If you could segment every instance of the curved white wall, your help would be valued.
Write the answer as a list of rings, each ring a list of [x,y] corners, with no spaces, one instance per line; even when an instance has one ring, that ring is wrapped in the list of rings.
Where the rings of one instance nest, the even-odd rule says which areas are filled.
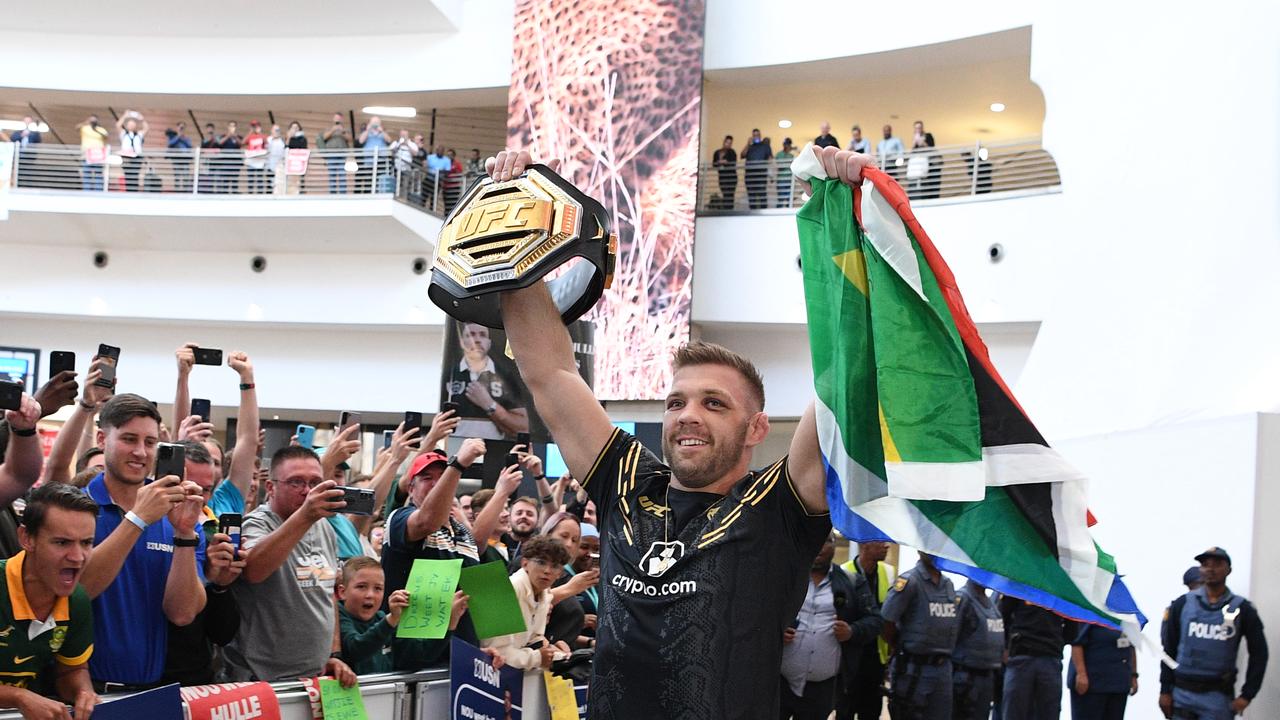
[[[775,65],[865,54],[936,43],[1031,25],[1032,4],[1011,0],[994,0],[977,5],[939,0],[919,0],[907,6],[831,2],[827,0],[791,0],[782,4],[774,0],[708,0],[704,68],[710,70]]]

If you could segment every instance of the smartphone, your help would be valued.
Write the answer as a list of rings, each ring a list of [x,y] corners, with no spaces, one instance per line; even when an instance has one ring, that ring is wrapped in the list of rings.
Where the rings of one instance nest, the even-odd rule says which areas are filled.
[[[382,435],[383,441],[382,448],[390,448],[393,438],[394,434],[394,430],[384,430]]]
[[[193,349],[195,364],[204,365],[220,366],[223,360],[222,349],[204,348],[197,347]]]
[[[113,388],[115,384],[116,370],[120,353],[119,347],[100,343],[97,355],[101,371],[101,376],[95,384],[106,388]]]
[[[414,429],[420,429],[423,425],[423,414],[419,412],[407,411],[404,414],[403,429],[407,431]]]
[[[314,444],[316,429],[314,426],[299,424],[295,433],[300,446],[309,449],[314,449]]]
[[[208,399],[203,399],[193,398],[191,401],[191,409],[190,414],[200,416],[203,422],[209,422],[211,414],[211,401]]]
[[[525,453],[532,452],[531,443],[531,434],[528,432],[518,432],[516,441],[517,445],[523,445]]]
[[[372,489],[348,486],[339,486],[335,489],[343,491],[343,499],[346,505],[341,512],[348,514],[363,515],[372,515],[374,510],[374,493]]]
[[[513,452],[509,452],[506,456],[503,467],[504,469],[513,465],[519,466],[519,455]]]
[[[50,354],[50,366],[49,375],[50,379],[65,371],[75,371],[75,353],[70,351],[52,351]]]
[[[349,411],[342,411],[340,415],[338,430],[340,431],[352,425],[357,425],[361,423],[361,415],[359,412]]]
[[[459,404],[451,401],[449,401],[442,404],[440,411],[442,413],[448,411],[453,411],[456,416],[460,408]]]
[[[218,516],[219,532],[228,535],[235,549],[234,553],[235,559],[239,559],[239,551],[241,544],[241,535],[242,515],[235,513],[225,513]]]
[[[21,383],[16,383],[5,381],[0,381],[0,409],[7,410],[19,410],[21,406],[21,401],[25,386]]]
[[[157,479],[172,475],[177,476],[180,480],[185,478],[185,450],[182,445],[171,443],[158,443],[154,477]]]

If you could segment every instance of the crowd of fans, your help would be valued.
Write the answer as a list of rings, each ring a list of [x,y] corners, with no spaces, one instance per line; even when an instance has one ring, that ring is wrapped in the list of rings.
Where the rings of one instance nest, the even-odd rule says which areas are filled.
[[[269,194],[285,192],[285,161],[289,150],[318,149],[312,160],[322,160],[328,176],[328,194],[395,192],[403,175],[414,178],[407,194],[423,199],[438,198],[450,208],[465,185],[483,172],[479,149],[473,148],[467,161],[459,159],[455,150],[439,144],[430,150],[423,134],[401,129],[394,138],[377,115],[350,129],[342,113],[334,113],[331,125],[310,133],[298,120],[265,128],[258,119],[249,120],[247,133],[242,132],[237,121],[229,121],[221,131],[212,123],[206,123],[198,143],[189,135],[185,121],[165,129],[165,150],[144,145],[151,128],[142,113],[127,109],[110,129],[93,113],[76,126],[80,144],[80,187],[86,191],[103,191],[106,181],[105,167],[113,148],[120,157],[124,192],[163,191],[162,159],[171,171],[170,189],[176,192]],[[22,119],[26,128],[11,135],[0,134],[0,141],[13,141],[19,146],[19,185],[41,185],[48,162],[36,152],[44,137],[31,117]],[[298,183],[298,192],[306,193],[305,178]],[[348,175],[356,176],[349,185]]]
[[[711,194],[708,204],[709,209],[729,210],[734,208],[741,174],[750,210],[769,208],[769,187],[774,185],[774,206],[780,208],[791,208],[799,197],[789,166],[799,150],[790,137],[784,138],[781,148],[775,154],[770,137],[762,137],[760,129],[753,129],[746,145],[737,151],[733,135],[726,135],[711,159],[717,178],[718,194]],[[873,156],[877,164],[904,187],[912,199],[935,199],[941,195],[943,159],[934,149],[936,144],[932,133],[926,131],[923,121],[914,121],[912,147],[908,150],[889,124],[882,126],[883,138],[873,147],[870,140],[864,137],[860,125],[852,125],[851,137],[845,149]],[[841,147],[841,141],[831,133],[830,123],[823,122],[812,144],[818,147]],[[979,192],[990,192],[991,165],[983,159],[977,167],[969,167],[967,171],[979,173]]]
[[[130,691],[178,681],[185,685],[247,680],[277,681],[328,674],[351,686],[360,672],[422,669],[443,661],[449,640],[395,639],[395,628],[410,599],[405,588],[413,560],[461,558],[465,566],[495,559],[508,568],[529,628],[517,636],[476,638],[463,593],[456,594],[450,632],[486,648],[498,666],[546,667],[594,644],[599,543],[592,504],[571,476],[548,481],[538,456],[517,445],[516,463],[504,469],[494,488],[457,496],[461,474],[486,453],[484,440],[466,439],[451,460],[440,450],[460,422],[451,409],[437,414],[427,428],[399,426],[377,454],[372,475],[356,474],[348,462],[362,449],[359,424],[336,427],[327,447],[316,450],[294,441],[264,458],[253,365],[246,353],[230,352],[225,362],[240,384],[240,403],[233,447],[222,447],[206,414],[193,414],[188,385],[197,346],[189,343],[176,350],[177,378],[173,418],[163,418],[154,402],[135,394],[119,392],[112,359],[95,356],[83,383],[70,369],[55,375],[0,423],[0,534],[12,591],[16,571],[27,598],[0,601],[0,614],[55,629],[56,639],[12,686],[0,685],[0,705],[34,712],[67,703],[84,708],[100,693]],[[69,405],[73,407],[44,459],[35,429],[38,421]],[[371,514],[345,513],[343,485],[373,490],[376,510]],[[523,482],[537,489],[537,497],[517,496]],[[172,463],[175,445],[182,452],[181,472]],[[0,651],[0,667],[13,660]]]

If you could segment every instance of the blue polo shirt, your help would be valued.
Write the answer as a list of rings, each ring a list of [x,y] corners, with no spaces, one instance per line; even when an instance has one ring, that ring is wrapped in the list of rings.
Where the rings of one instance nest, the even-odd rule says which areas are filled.
[[[160,679],[165,665],[168,625],[163,609],[164,592],[173,555],[174,528],[166,517],[148,526],[127,556],[116,579],[93,601],[95,651],[88,664],[93,680],[137,685],[154,683]],[[100,472],[84,490],[99,506],[96,523],[95,545],[100,545],[124,520],[125,511],[115,504]],[[205,542],[203,533],[196,532],[200,545],[196,549],[197,572],[203,581]]]

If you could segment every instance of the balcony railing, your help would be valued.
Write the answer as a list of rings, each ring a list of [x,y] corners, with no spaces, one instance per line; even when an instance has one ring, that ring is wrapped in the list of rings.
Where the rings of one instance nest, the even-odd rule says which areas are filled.
[[[43,143],[16,149],[10,180],[13,188],[111,194],[144,193],[184,194],[203,197],[224,195],[282,197],[312,195],[391,194],[429,211],[443,213],[449,201],[473,174],[425,171],[417,160],[398,154],[390,147],[343,149],[293,149],[281,154],[250,154],[241,150],[195,149],[151,150],[133,158],[114,148],[87,152],[78,146]]]
[[[891,174],[907,191],[912,200],[956,199],[1010,191],[1055,188],[1061,184],[1056,164],[1037,139],[1019,141],[909,150],[898,156],[876,158],[877,164]],[[792,209],[800,207],[807,198],[803,185],[794,179],[789,171],[790,160],[739,162],[730,166],[704,164],[699,167],[699,214],[733,214],[777,208]]]

